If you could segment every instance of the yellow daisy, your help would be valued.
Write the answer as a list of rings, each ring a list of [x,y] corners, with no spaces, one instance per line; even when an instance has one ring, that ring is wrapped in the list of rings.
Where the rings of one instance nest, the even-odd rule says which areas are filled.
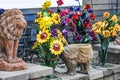
[[[61,19],[60,20],[60,15],[57,13],[53,13],[52,15],[52,19],[55,24],[59,24]]]
[[[46,1],[42,6],[42,9],[45,10],[51,6],[51,1],[47,0]]]
[[[40,19],[41,21],[42,16],[42,12],[37,12],[37,14],[36,18],[34,22],[37,23],[39,23]]]
[[[112,33],[112,37],[115,37],[117,35],[116,31],[113,31]]]
[[[43,30],[45,31],[40,31],[38,35],[37,33],[37,42],[41,43],[45,43],[50,37],[50,35],[49,30]]]
[[[52,26],[53,23],[51,17],[45,16],[44,18],[43,16],[39,23],[40,26],[38,26],[42,29],[43,28],[47,29],[48,27]]]
[[[115,15],[113,15],[111,19],[112,21],[116,23],[118,20],[117,16]]]
[[[103,15],[104,18],[109,18],[110,16],[110,14],[107,10]]]
[[[113,30],[118,31],[116,32],[120,31],[120,27],[119,24],[115,24]]]
[[[56,55],[60,55],[62,53],[63,49],[64,49],[63,44],[62,42],[58,40],[55,40],[51,42],[50,45],[50,50],[52,54]]]
[[[106,38],[110,37],[110,33],[109,30],[105,30],[102,32],[104,37]]]

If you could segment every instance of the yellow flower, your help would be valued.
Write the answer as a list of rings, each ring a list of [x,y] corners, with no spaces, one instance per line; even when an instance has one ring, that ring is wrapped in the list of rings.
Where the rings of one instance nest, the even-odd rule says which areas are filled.
[[[57,30],[58,34],[58,37],[61,42],[66,43],[66,39],[65,39],[60,31],[61,30]]]
[[[51,26],[52,26],[53,23],[51,17],[45,16],[44,18],[43,16],[39,23],[40,26],[39,26],[42,30],[43,28],[46,29]]]
[[[50,35],[49,30],[42,30],[44,31],[40,31],[38,35],[37,33],[37,42],[41,43],[45,43],[50,37]]]
[[[57,13],[53,13],[52,15],[52,19],[55,24],[59,24],[61,19],[60,20],[60,15]]]
[[[64,48],[62,42],[58,40],[55,40],[51,42],[50,45],[50,50],[52,54],[56,55],[60,55],[62,52]]]
[[[42,12],[37,12],[37,14],[36,18],[34,22],[37,23],[39,23],[40,19],[41,21],[42,16]]]
[[[34,49],[40,44],[37,42],[35,42],[33,47],[31,48]]]
[[[117,35],[116,31],[113,31],[112,33],[112,37],[115,37]]]
[[[110,14],[107,10],[103,15],[103,16],[105,19],[110,17]]]
[[[45,10],[51,6],[51,1],[47,0],[46,1],[42,6],[42,9]]]
[[[117,16],[115,15],[113,15],[111,19],[112,21],[116,23],[118,20]]]
[[[120,31],[120,27],[119,24],[115,24],[113,30],[118,31],[116,32]]]
[[[102,33],[105,38],[106,38],[110,37],[110,33],[109,30],[104,30]]]

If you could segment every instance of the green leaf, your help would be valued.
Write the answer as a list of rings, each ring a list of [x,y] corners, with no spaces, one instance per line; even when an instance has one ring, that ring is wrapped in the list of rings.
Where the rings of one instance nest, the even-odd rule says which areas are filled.
[[[43,16],[49,16],[48,12],[44,11],[43,14]]]

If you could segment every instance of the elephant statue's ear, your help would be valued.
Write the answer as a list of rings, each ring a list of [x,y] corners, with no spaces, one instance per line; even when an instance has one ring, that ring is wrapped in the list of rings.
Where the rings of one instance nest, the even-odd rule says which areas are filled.
[[[65,46],[64,50],[64,54],[66,58],[73,59],[77,58],[78,56],[78,50],[75,46],[74,48],[74,45],[69,45]]]

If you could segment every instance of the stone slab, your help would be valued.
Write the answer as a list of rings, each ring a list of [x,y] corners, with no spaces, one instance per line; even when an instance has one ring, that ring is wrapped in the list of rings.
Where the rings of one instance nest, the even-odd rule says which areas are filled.
[[[59,72],[57,73],[55,73],[57,77],[58,77],[61,79],[55,79],[57,78],[53,79],[49,79],[52,80],[58,80],[62,79],[63,80],[120,80],[120,65],[118,64],[116,64],[106,63],[106,66],[102,67],[104,66],[91,65],[91,67],[89,73],[90,74],[84,74],[78,73],[74,76],[70,76],[64,73],[68,70],[67,69],[62,67],[60,70],[60,68],[57,70],[55,70]],[[38,80],[40,80],[39,78]]]
[[[4,71],[0,71],[0,80],[27,80],[31,79],[38,78],[45,76],[50,75],[53,73],[53,69],[50,67],[42,66],[34,64],[28,64],[28,69],[26,70],[16,71],[8,72]]]

